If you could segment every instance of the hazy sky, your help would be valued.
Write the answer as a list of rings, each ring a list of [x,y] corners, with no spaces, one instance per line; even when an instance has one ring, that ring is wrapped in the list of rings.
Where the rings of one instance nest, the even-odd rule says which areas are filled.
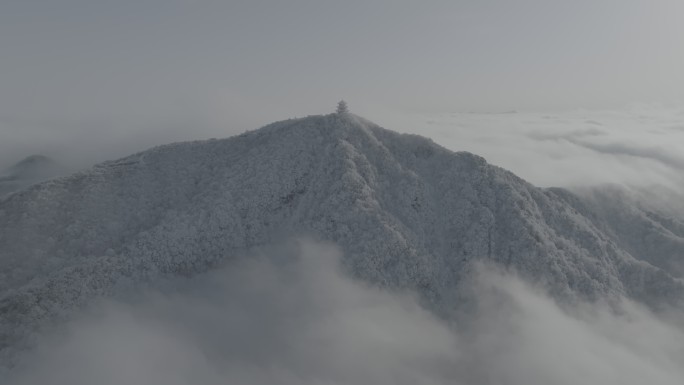
[[[684,99],[684,22],[684,3],[680,0],[482,0],[442,1],[364,0],[330,1],[318,0],[264,1],[143,0],[1,0],[0,9],[0,165],[27,151],[61,152],[77,143],[84,159],[122,155],[113,149],[138,149],[175,140],[226,136],[284,118],[329,112],[340,97],[349,101],[352,111],[372,119],[396,112],[499,111],[515,109],[532,111],[611,107],[636,101],[667,102]]]

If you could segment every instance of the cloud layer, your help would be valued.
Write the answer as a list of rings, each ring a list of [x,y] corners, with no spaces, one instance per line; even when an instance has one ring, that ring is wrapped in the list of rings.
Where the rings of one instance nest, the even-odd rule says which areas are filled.
[[[399,116],[395,119],[389,117],[387,126],[406,132],[418,133],[432,138],[438,143],[456,151],[470,151],[485,157],[490,162],[510,170],[533,183],[542,186],[582,186],[613,183],[641,186],[660,184],[679,189],[684,183],[684,109],[677,107],[668,107],[648,105],[634,105],[621,110],[605,111],[580,110],[558,113],[456,113],[450,114]]]
[[[626,301],[618,315],[599,306],[586,304],[562,309],[542,293],[517,279],[514,275],[481,266],[473,284],[474,306],[456,310],[455,321],[444,321],[423,308],[412,294],[381,290],[349,278],[339,269],[339,252],[329,246],[300,241],[298,249],[286,248],[237,262],[220,271],[195,278],[169,282],[139,298],[105,303],[75,320],[62,332],[46,340],[15,369],[10,385],[40,384],[73,385],[90,384],[209,385],[230,383],[253,384],[507,384],[518,385],[595,383],[628,385],[649,383],[680,384],[684,376],[684,332],[671,321],[667,322]]]

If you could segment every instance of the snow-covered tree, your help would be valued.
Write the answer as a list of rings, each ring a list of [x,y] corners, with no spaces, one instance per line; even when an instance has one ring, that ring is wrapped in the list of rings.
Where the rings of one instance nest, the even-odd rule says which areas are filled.
[[[336,111],[337,114],[345,114],[349,112],[349,110],[347,104],[344,100],[342,100],[338,103]]]

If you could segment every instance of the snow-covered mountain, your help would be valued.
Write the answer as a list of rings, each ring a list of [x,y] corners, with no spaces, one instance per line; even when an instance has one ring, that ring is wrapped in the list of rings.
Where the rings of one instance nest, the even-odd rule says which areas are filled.
[[[452,306],[460,297],[459,284],[466,279],[474,261],[491,261],[509,267],[546,286],[557,299],[614,297],[624,295],[651,305],[679,303],[684,297],[683,273],[670,265],[684,254],[683,223],[652,217],[645,211],[625,211],[629,204],[609,206],[606,200],[558,189],[540,189],[471,153],[449,151],[420,136],[397,134],[350,114],[333,114],[279,122],[229,139],[179,143],[158,147],[69,176],[38,184],[0,199],[0,348],[7,359],[42,322],[65,316],[72,309],[99,295],[109,295],[122,288],[168,275],[193,275],[235,257],[253,247],[272,244],[295,235],[335,242],[344,250],[344,262],[354,275],[378,285],[416,290],[438,310]],[[640,243],[634,237],[647,229],[650,242]]]
[[[672,276],[684,279],[684,213],[680,208],[682,197],[669,189],[655,187],[648,189],[628,189],[614,185],[607,185],[575,190],[573,195],[558,188],[553,190],[593,223],[598,228],[632,256],[662,269]]]

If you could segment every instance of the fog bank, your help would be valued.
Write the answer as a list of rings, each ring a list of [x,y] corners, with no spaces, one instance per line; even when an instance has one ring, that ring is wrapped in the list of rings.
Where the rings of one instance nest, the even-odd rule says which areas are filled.
[[[477,305],[471,313],[458,315],[459,323],[442,320],[420,306],[412,293],[385,291],[347,277],[339,266],[340,253],[333,246],[301,241],[297,252],[287,248],[266,252],[257,257],[241,260],[213,273],[190,279],[173,280],[134,299],[103,302],[71,322],[63,332],[42,339],[38,349],[24,358],[7,384],[16,385],[40,384],[71,385],[101,384],[208,385],[231,383],[252,384],[504,384],[516,385],[593,383],[611,385],[680,384],[684,378],[684,334],[675,317],[666,322],[638,306],[625,301],[618,315],[599,305],[585,304],[562,310],[540,290],[520,281],[514,274],[480,266],[472,287]]]

